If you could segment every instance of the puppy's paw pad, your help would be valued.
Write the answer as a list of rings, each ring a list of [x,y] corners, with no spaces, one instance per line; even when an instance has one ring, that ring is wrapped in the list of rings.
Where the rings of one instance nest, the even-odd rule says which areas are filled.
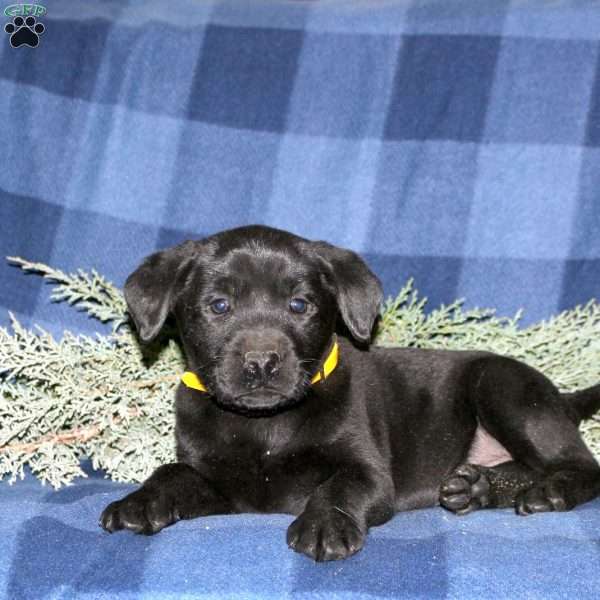
[[[515,507],[518,515],[525,516],[541,512],[563,511],[568,510],[573,507],[567,501],[562,489],[559,481],[549,481],[534,486],[520,494],[517,498]]]
[[[305,554],[316,561],[327,561],[344,559],[359,551],[363,547],[365,535],[354,520],[343,512],[334,509],[321,513],[303,513],[289,526],[287,534],[287,542],[290,548],[298,552]]]
[[[439,499],[441,506],[460,515],[466,514],[474,510],[487,506],[489,503],[489,494],[490,486],[487,477],[476,465],[464,464],[457,468],[454,472],[443,481],[440,488],[440,495]]]

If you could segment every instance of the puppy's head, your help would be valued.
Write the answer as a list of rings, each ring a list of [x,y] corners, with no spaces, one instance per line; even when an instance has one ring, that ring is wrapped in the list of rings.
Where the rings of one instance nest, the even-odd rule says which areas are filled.
[[[169,313],[175,315],[190,369],[202,378],[211,396],[223,407],[251,415],[270,413],[288,407],[303,397],[330,346],[337,315],[341,316],[352,336],[362,343],[368,342],[382,296],[380,283],[357,254],[320,242],[311,242],[286,232],[261,226],[252,226],[226,231],[200,241],[189,241],[176,247],[152,255],[126,280],[125,297],[142,342],[150,341],[157,335]]]

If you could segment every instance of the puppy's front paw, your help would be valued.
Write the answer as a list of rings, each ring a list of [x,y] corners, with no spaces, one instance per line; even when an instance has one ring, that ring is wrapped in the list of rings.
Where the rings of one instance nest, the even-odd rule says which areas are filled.
[[[109,504],[102,513],[99,523],[101,527],[110,533],[122,529],[128,529],[134,532],[149,535],[156,533],[165,527],[179,520],[179,516],[171,500],[168,496],[142,488],[120,500]]]
[[[339,510],[332,508],[322,512],[310,511],[302,513],[289,527],[287,533],[287,544],[297,552],[303,553],[317,561],[326,561],[343,559],[359,551],[364,543],[365,535],[354,520],[350,516]]]

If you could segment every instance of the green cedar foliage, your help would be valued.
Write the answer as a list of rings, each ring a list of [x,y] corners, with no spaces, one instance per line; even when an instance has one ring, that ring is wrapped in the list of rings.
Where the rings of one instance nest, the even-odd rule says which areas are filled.
[[[88,456],[96,468],[105,469],[111,478],[119,481],[140,482],[159,465],[174,460],[173,411],[174,392],[184,367],[184,359],[175,335],[169,331],[156,343],[142,349],[127,322],[126,306],[122,293],[95,271],[68,274],[44,265],[12,257],[11,262],[30,272],[40,274],[54,285],[52,300],[67,302],[102,322],[113,324],[112,333],[89,337],[65,332],[59,341],[41,329],[26,331],[11,314],[11,330],[0,328],[0,476],[11,482],[23,476],[26,465],[43,482],[59,487],[84,474],[80,467],[80,458]],[[463,310],[461,301],[424,313],[426,299],[420,298],[409,280],[397,297],[384,304],[375,339],[379,345],[458,349],[483,349],[515,357],[539,369],[553,380],[562,391],[571,391],[600,382],[600,305],[593,301],[530,327],[519,327],[519,314],[512,318],[497,318],[492,310]],[[600,457],[600,416],[596,416],[581,425],[584,438],[596,455]]]

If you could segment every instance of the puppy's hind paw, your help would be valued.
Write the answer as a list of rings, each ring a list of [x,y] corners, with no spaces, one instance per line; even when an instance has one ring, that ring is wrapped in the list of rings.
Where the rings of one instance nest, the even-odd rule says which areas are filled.
[[[441,506],[459,515],[467,514],[472,511],[489,505],[489,498],[490,486],[488,478],[485,474],[477,465],[463,464],[455,469],[441,484],[439,500]]]
[[[575,502],[568,502],[566,492],[561,485],[563,483],[559,478],[551,479],[536,485],[518,495],[515,507],[518,515],[525,516],[540,512],[564,511],[569,510],[574,507]]]

